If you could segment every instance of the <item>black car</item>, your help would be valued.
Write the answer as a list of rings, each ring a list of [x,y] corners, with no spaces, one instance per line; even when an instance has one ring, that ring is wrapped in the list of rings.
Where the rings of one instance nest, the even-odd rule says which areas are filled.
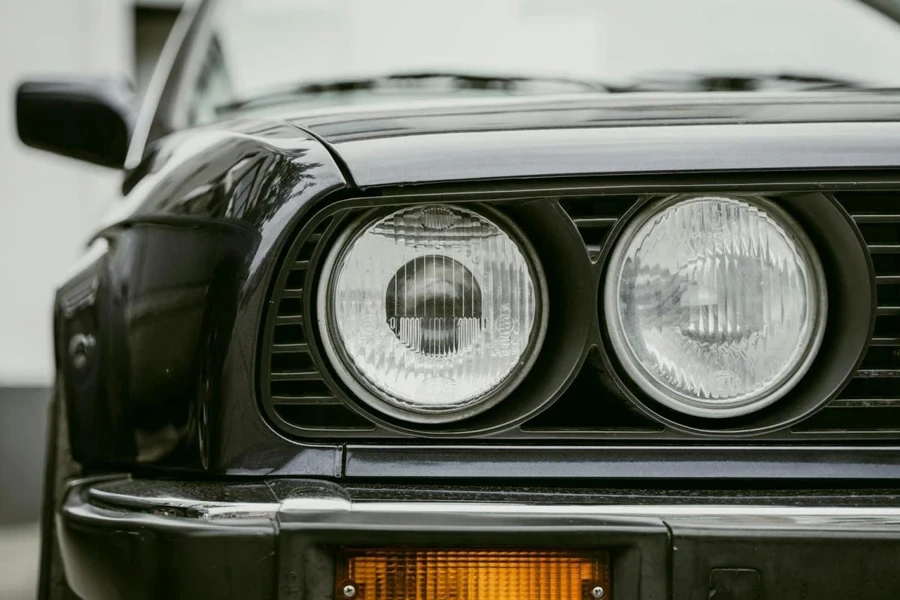
[[[109,80],[33,81],[18,88],[18,132],[25,144],[123,170],[123,195],[56,296],[54,322],[57,375],[47,476],[40,598],[243,598],[396,600],[900,598],[900,95],[897,91],[900,5],[892,0],[808,2],[473,2],[220,0],[185,7],[140,112],[134,114],[127,85]]]

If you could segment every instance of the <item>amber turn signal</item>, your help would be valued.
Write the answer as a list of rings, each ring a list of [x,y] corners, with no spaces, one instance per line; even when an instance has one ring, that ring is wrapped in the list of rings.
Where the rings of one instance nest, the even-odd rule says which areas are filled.
[[[574,549],[460,549],[438,548],[344,548],[338,555],[336,598],[350,600],[603,600],[610,599],[609,553],[605,551]]]

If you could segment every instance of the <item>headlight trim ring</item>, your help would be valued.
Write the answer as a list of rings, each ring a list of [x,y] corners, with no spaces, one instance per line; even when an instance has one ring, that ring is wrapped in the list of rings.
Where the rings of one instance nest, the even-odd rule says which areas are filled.
[[[517,365],[491,392],[475,402],[460,409],[440,412],[413,411],[402,407],[384,398],[358,375],[353,373],[353,360],[336,338],[338,334],[330,306],[336,272],[352,243],[369,227],[389,216],[410,209],[402,206],[373,209],[365,212],[344,227],[331,243],[320,269],[315,294],[316,298],[315,317],[322,348],[332,368],[344,386],[358,399],[378,414],[407,423],[421,426],[450,424],[463,421],[487,411],[508,397],[526,377],[540,352],[547,331],[549,294],[542,263],[529,239],[514,222],[501,212],[482,204],[476,206],[453,204],[449,206],[462,209],[486,219],[508,236],[522,254],[530,273],[535,294],[535,319],[528,344]]]
[[[606,331],[618,360],[632,381],[651,398],[673,410],[695,417],[719,419],[749,415],[783,398],[808,372],[821,346],[827,320],[828,304],[828,293],[825,273],[814,244],[800,225],[788,212],[774,202],[762,196],[734,194],[677,194],[653,200],[642,206],[625,224],[612,249],[602,282],[602,305],[606,318]],[[732,401],[730,406],[712,407],[713,402],[700,400],[670,389],[642,365],[625,333],[620,311],[618,295],[626,254],[637,236],[649,222],[673,208],[701,201],[733,202],[760,209],[793,243],[798,256],[807,267],[811,294],[807,301],[813,312],[809,332],[803,341],[804,349],[798,360],[767,389],[746,399]]]

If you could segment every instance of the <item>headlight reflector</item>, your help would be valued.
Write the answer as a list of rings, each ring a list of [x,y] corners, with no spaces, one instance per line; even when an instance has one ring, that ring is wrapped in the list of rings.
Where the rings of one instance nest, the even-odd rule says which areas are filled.
[[[646,393],[663,404],[687,414],[704,417],[732,417],[758,410],[783,396],[805,374],[821,342],[827,309],[823,269],[808,237],[787,213],[764,198],[675,197],[660,202],[636,217],[624,232],[612,255],[605,282],[604,305],[610,341],[628,373]]]
[[[539,267],[520,237],[510,234],[511,226],[496,215],[487,216],[461,207],[431,205],[403,209],[367,222],[334,248],[326,263],[318,304],[320,328],[327,352],[348,386],[362,399],[387,414],[415,422],[442,422],[462,419],[487,409],[508,393],[529,366],[543,333],[545,298]]]

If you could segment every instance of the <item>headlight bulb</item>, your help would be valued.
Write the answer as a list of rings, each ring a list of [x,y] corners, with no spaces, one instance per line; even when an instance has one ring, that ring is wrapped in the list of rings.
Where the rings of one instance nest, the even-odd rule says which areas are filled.
[[[481,288],[471,271],[458,261],[443,255],[431,255],[412,259],[401,267],[387,285],[385,303],[387,324],[403,345],[415,352],[420,352],[430,356],[451,356],[465,351],[474,345],[481,332],[483,311]]]

